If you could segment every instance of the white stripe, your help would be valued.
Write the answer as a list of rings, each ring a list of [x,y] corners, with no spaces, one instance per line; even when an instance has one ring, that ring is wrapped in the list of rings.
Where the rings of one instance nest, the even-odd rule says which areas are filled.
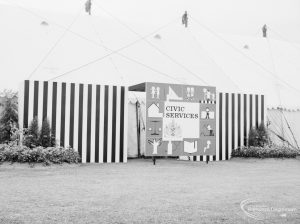
[[[264,97],[264,122],[265,126],[266,124],[267,119],[266,121],[267,112],[266,106],[267,104],[267,100],[265,94]]]
[[[215,133],[216,139],[216,161],[219,161],[219,119],[220,121],[219,112],[219,102],[220,104],[219,97],[219,93],[216,93],[216,129]]]
[[[105,96],[105,87],[103,84],[100,88],[100,108],[99,131],[99,163],[103,163],[103,150],[104,126],[104,118]]]
[[[61,144],[60,139],[60,134],[61,118],[61,91],[62,87],[61,83],[57,83],[57,102],[56,106],[57,104],[56,113],[56,139],[57,143],[60,147]]]
[[[23,138],[23,130],[24,114],[24,100],[25,94],[24,96],[25,85],[25,81],[24,81],[19,84],[19,88],[18,103],[18,118],[20,133],[20,143],[22,146]]]
[[[262,110],[261,105],[261,95],[258,95],[258,125],[262,124],[261,123],[261,108]]]
[[[200,161],[200,156],[196,156],[196,161]]]
[[[252,126],[254,129],[256,124],[255,113],[256,115],[255,111],[256,107],[255,98],[255,94],[252,94]]]
[[[34,81],[31,81],[30,79],[29,84],[29,92],[28,107],[28,127],[29,127],[33,118],[33,112],[34,96]]]
[[[228,96],[228,133],[229,131],[228,136],[228,156],[229,160],[231,158],[232,146],[233,146],[232,139],[232,96],[231,92]]]
[[[91,157],[90,162],[93,163],[95,162],[95,124],[96,106],[96,85],[92,85],[92,93],[91,110]]]
[[[79,110],[79,84],[75,84],[75,88],[74,93],[75,91],[74,98],[74,125],[73,142],[73,146],[74,150],[78,152],[78,126]]]
[[[238,145],[238,94],[233,94],[235,95],[234,99],[235,105],[235,113],[234,111],[235,115],[234,119],[235,121],[235,138],[234,149],[236,149]]]
[[[83,123],[82,130],[82,163],[86,163],[86,159],[87,147],[86,148],[87,140],[87,109],[88,91],[88,85],[86,84],[84,84],[83,97],[83,120],[82,125]]]
[[[203,161],[206,161],[206,155],[203,155]]]
[[[41,129],[43,118],[43,97],[44,93],[43,95],[44,83],[40,81],[38,82],[39,84],[38,99],[38,116],[39,126]]]
[[[51,128],[52,131],[52,92],[53,84],[52,82],[48,82],[48,90],[47,105],[47,118],[49,122],[49,124]]]
[[[107,132],[108,130],[107,137],[107,163],[111,163],[112,148],[112,116],[113,98],[113,86],[109,86],[108,109],[108,127]]]
[[[241,94],[241,103],[240,107],[241,111],[241,118],[240,122],[241,126],[240,131],[241,132],[240,135],[241,146],[244,146],[244,94]]]
[[[124,155],[123,162],[126,163],[127,161],[127,138],[128,122],[128,97],[127,99],[128,95],[128,91],[126,86],[125,88],[124,105],[124,114],[125,112],[124,121]]]
[[[117,96],[116,107],[117,105],[116,112],[116,143],[115,162],[118,163],[120,162],[120,130],[120,118],[121,96],[120,97],[121,90],[120,86],[117,86]]]
[[[250,96],[249,94],[245,95],[247,96],[247,108],[246,112],[247,124],[247,129],[246,127],[247,134],[246,132],[247,146],[248,144],[248,139],[250,127],[250,108],[249,110],[250,106]]]
[[[226,136],[226,131],[225,124],[226,126],[225,119],[225,111],[226,107],[225,109],[226,99],[226,93],[222,93],[223,97],[222,104],[222,143],[219,144],[222,144],[222,160],[223,160],[227,159],[225,158],[226,152],[226,144],[225,140]]]
[[[70,102],[71,98],[70,89],[70,83],[66,83],[66,101],[65,106],[66,104],[65,109],[65,147],[69,147],[70,146],[69,142],[69,138],[70,130],[69,132],[70,120]]]

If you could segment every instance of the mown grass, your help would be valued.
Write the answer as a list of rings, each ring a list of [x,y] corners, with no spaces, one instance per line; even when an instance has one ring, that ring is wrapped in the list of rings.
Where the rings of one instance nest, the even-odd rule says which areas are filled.
[[[255,221],[245,215],[240,207],[240,201],[250,198],[256,199],[270,206],[284,208],[297,208],[297,211],[284,217],[274,214],[263,222],[268,223],[299,223],[300,217],[300,159],[233,159],[229,161],[205,163],[159,159],[156,166],[152,166],[152,160],[131,160],[126,164],[100,164],[78,165],[53,165],[49,167],[38,165],[32,168],[25,164],[1,164],[0,169],[0,223],[231,223],[255,223]]]

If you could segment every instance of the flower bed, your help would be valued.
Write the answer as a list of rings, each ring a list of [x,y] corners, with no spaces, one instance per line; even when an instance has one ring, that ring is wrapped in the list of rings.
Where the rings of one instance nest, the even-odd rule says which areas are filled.
[[[232,151],[232,157],[243,157],[250,158],[248,157],[259,158],[296,158],[297,155],[299,155],[299,151],[296,150],[288,147],[282,146],[277,146],[271,145],[273,146],[257,147],[245,147],[237,149]]]
[[[29,148],[25,146],[9,145],[5,144],[0,146],[0,162],[8,162],[15,163],[13,162],[26,163],[43,163],[46,165],[54,164],[71,163],[76,163],[80,162],[80,157],[78,153],[71,148],[55,147],[49,147],[45,148],[43,147]]]

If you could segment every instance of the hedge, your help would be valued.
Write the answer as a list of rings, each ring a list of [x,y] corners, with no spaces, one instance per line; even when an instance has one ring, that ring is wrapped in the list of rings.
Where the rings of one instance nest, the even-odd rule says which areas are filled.
[[[297,155],[299,155],[299,151],[296,150],[285,146],[277,146],[271,145],[273,146],[257,147],[251,147],[253,146],[248,147],[244,147],[233,150],[232,155],[232,157],[243,157],[250,158],[248,157],[259,158],[296,158]]]
[[[55,147],[49,147],[45,148],[41,147],[37,147],[32,149],[25,146],[9,145],[5,144],[0,146],[0,163],[4,162],[8,162],[15,163],[13,162],[26,163],[43,163],[46,165],[54,164],[71,163],[77,163],[81,161],[79,154],[71,148]]]

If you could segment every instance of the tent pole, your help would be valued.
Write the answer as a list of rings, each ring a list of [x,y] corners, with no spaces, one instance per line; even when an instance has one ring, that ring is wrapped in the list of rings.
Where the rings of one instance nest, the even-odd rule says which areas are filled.
[[[298,142],[297,141],[291,128],[288,121],[287,120],[283,112],[282,107],[281,110],[280,110],[284,118],[290,132],[291,132],[293,139],[295,142],[297,149],[299,150]]]
[[[140,152],[140,124],[139,119],[140,121],[139,116],[139,110],[140,104],[138,100],[136,103],[136,117],[137,133],[137,147],[138,153],[138,157],[139,159],[141,155]]]

